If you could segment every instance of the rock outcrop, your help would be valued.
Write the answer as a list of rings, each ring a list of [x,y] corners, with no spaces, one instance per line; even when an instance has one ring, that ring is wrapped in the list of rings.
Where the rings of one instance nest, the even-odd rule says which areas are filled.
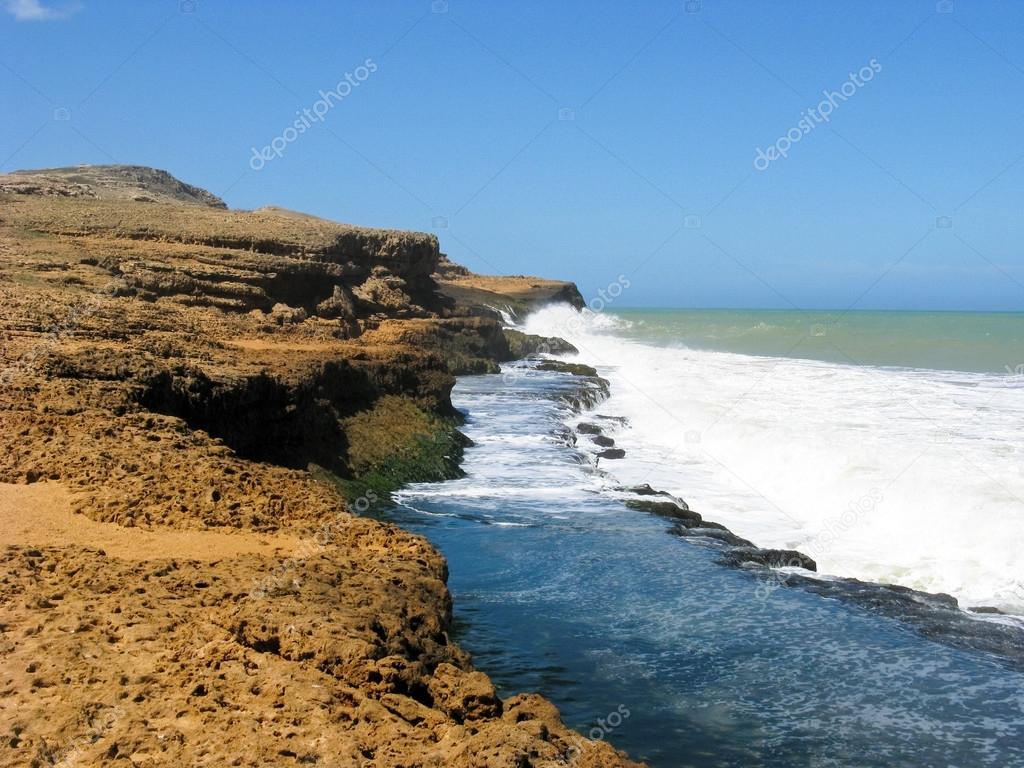
[[[503,699],[452,639],[446,562],[423,538],[357,515],[404,479],[436,479],[456,472],[462,444],[450,398],[455,372],[489,369],[513,354],[499,322],[475,305],[441,293],[433,277],[441,263],[437,240],[430,235],[360,228],[275,209],[228,212],[214,196],[152,170],[106,166],[0,176],[0,415],[0,513],[5,549],[0,554],[1,766],[47,765],[74,760],[84,765],[616,766],[633,764],[606,744],[589,741],[563,726],[553,706],[532,694]]]
[[[129,201],[75,197],[60,199],[39,195],[12,195],[5,197],[5,223],[16,229],[83,244],[79,265],[97,267],[106,272],[122,294],[149,302],[163,297],[179,304],[241,313],[260,311],[275,323],[282,312],[303,310],[307,316],[331,319],[335,336],[356,335],[362,329],[388,317],[423,317],[441,315],[453,302],[440,296],[431,276],[439,259],[438,242],[433,235],[354,227],[272,208],[253,212],[226,211],[213,207],[167,203],[134,204]],[[75,264],[63,264],[62,270],[74,269]]]
[[[145,202],[163,202],[193,204],[223,209],[227,207],[223,200],[204,189],[182,182],[165,171],[142,166],[116,165],[100,166],[89,165],[72,167],[15,171],[0,178],[0,194],[57,195],[55,196]]]
[[[444,296],[479,313],[491,315],[505,311],[515,317],[521,317],[532,310],[551,303],[567,303],[580,310],[586,304],[575,283],[528,276],[505,277],[476,275],[458,265],[453,265],[443,254],[436,268],[435,280]]]

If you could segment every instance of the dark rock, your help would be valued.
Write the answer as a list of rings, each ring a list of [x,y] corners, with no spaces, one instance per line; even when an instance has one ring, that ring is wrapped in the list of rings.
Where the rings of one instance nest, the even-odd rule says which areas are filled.
[[[614,448],[606,449],[596,454],[600,458],[612,460],[617,459],[621,459],[625,457],[625,453],[624,449]]]
[[[609,448],[615,445],[615,440],[609,437],[601,435],[596,435],[591,438],[594,443],[602,447]]]
[[[643,484],[643,485],[628,487],[624,487],[617,489],[642,496],[663,495],[668,495],[666,492],[654,489],[648,484]]]
[[[667,500],[684,509],[689,509],[688,504],[681,499],[665,491],[653,489],[648,483],[643,485],[627,487],[620,487],[615,490],[644,497],[659,497]]]
[[[719,523],[711,521],[704,520],[694,523],[690,523],[684,520],[679,523],[688,528],[712,529],[731,533],[727,527]],[[741,541],[747,541],[738,537],[736,537]]]
[[[499,322],[487,318],[471,317],[424,320],[421,324],[394,331],[392,338],[425,351],[434,352],[445,360],[451,373],[455,375],[465,375],[500,372],[500,367],[496,361],[508,361],[512,358]]]
[[[591,377],[597,377],[597,370],[591,366],[583,364],[552,360],[547,360],[537,364],[536,369],[542,371],[549,371],[565,373],[578,376]]]
[[[1024,669],[1024,648],[1019,627],[1007,623],[980,620],[978,616],[960,609],[955,598],[944,594],[930,594],[899,586],[866,582],[850,578],[835,578],[824,580],[794,572],[786,574],[784,583],[789,586],[798,586],[809,592],[860,606],[878,614],[896,619],[914,628],[922,636],[975,652],[980,651],[1000,657],[1015,669]]]
[[[567,403],[574,412],[580,412],[594,408],[609,396],[609,382],[602,378],[598,377],[579,379],[587,384],[567,393],[563,394],[559,397],[563,402]]]
[[[590,423],[584,422],[577,425],[576,429],[577,433],[581,434],[596,435],[602,433],[602,429],[600,426]]]
[[[560,442],[571,447],[575,446],[577,441],[575,433],[566,427],[561,427],[552,431],[552,435]]]
[[[567,283],[549,298],[547,303],[567,303],[578,310],[582,310],[586,305],[585,300],[574,283]]]
[[[355,299],[350,289],[343,285],[338,284],[333,287],[331,296],[316,305],[316,314],[325,318],[335,318],[339,319],[348,336],[356,336],[359,332],[359,327],[356,317],[356,306]]]
[[[669,494],[660,493],[656,496],[670,500],[666,502],[656,502],[650,499],[631,499],[626,502],[626,506],[635,509],[640,509],[646,512],[650,512],[656,515],[661,514],[665,510],[673,508],[689,511],[690,506],[681,499],[677,499]]]
[[[720,524],[704,521],[695,526],[687,525],[687,521],[681,521],[669,531],[674,534],[687,537],[701,537],[713,539],[733,547],[756,549],[750,541],[736,535]],[[738,562],[722,561],[728,565],[740,565],[743,561]]]
[[[657,501],[645,499],[630,499],[625,501],[625,505],[630,508],[665,517],[701,521],[701,517],[698,513],[691,511],[685,502],[667,501]]]
[[[551,354],[555,355],[568,354],[578,354],[578,349],[563,339],[556,337],[545,337],[528,334],[512,329],[504,329],[504,335],[512,355],[516,359],[538,354]]]
[[[755,547],[739,547],[725,553],[721,560],[727,564],[739,566],[751,562],[771,567],[798,567],[813,571],[818,570],[815,561],[806,555],[795,550],[764,549]]]

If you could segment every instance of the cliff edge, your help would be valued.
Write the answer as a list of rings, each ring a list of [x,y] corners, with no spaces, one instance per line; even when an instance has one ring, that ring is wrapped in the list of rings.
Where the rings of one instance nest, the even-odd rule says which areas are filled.
[[[552,704],[533,694],[500,699],[490,681],[452,641],[446,562],[425,540],[358,514],[402,481],[454,476],[463,443],[449,396],[456,372],[487,370],[515,354],[494,315],[471,296],[439,285],[440,247],[432,235],[356,227],[276,209],[231,212],[213,195],[151,168],[84,166],[0,176],[0,414],[0,512],[6,545],[0,557],[1,766],[49,765],[72,759],[88,765],[633,766],[607,744],[588,740],[564,726]],[[511,303],[545,300],[522,282]]]

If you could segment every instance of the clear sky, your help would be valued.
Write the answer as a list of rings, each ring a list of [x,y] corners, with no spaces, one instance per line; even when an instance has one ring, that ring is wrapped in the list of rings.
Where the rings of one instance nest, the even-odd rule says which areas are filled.
[[[988,0],[635,0],[368,0],[360,2],[228,2],[224,0],[0,0],[0,171],[84,163],[132,163],[161,167],[243,209],[275,204],[357,224],[435,231],[450,257],[480,272],[539,274],[576,280],[588,298],[623,275],[631,282],[619,305],[1024,310],[1024,2]],[[277,141],[271,159],[252,155]],[[840,93],[818,110],[825,90]]]

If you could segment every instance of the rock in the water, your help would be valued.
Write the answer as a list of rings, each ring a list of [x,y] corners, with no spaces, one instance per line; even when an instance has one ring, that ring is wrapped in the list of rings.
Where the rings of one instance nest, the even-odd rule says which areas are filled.
[[[538,354],[550,354],[557,355],[578,353],[578,349],[563,339],[556,337],[544,337],[525,333],[511,329],[504,329],[504,334],[509,348],[514,358],[521,358]]]
[[[625,457],[625,450],[618,448],[611,448],[600,451],[597,455],[599,458],[608,459],[621,459]]]
[[[568,446],[573,447],[576,445],[576,435],[572,430],[561,425],[550,433],[560,442]]]
[[[731,565],[740,565],[751,562],[771,567],[798,567],[813,571],[817,570],[816,562],[808,556],[796,550],[764,549],[755,547],[739,547],[726,553],[721,560]]]
[[[654,489],[649,484],[637,485],[639,486],[624,487],[618,490],[621,490],[643,496],[660,495],[668,495],[666,492]]]
[[[713,539],[733,547],[748,549],[756,549],[752,542],[736,535],[720,524],[707,521],[703,521],[696,525],[690,525],[685,521],[681,521],[669,532],[682,536],[703,537]],[[733,562],[722,560],[726,565],[739,565],[743,562]]]
[[[578,376],[593,377],[598,377],[596,369],[589,365],[578,363],[570,363],[562,361],[552,360],[547,360],[537,364],[536,369],[542,371],[549,371],[565,373]]]
[[[609,448],[615,445],[615,440],[609,437],[602,435],[596,435],[591,438],[593,442],[599,446]]]
[[[669,518],[683,520],[702,521],[701,515],[690,510],[685,502],[665,501],[657,501],[642,499],[630,499],[625,501],[625,505],[630,508]]]
[[[656,496],[670,501],[684,509],[689,509],[687,503],[681,499],[665,491],[654,489],[649,484],[637,485],[639,486],[620,487],[615,490],[622,492],[629,493],[639,496],[646,497]]]
[[[576,430],[579,434],[596,435],[602,433],[602,428],[596,424],[584,422],[577,425]]]

